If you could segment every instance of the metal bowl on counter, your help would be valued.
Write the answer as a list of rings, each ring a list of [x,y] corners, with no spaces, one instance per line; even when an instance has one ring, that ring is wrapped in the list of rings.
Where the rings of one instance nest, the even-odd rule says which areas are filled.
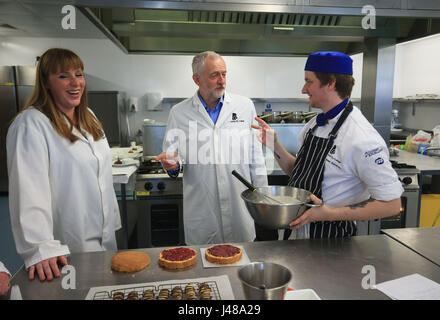
[[[281,118],[287,123],[302,123],[304,119],[303,116],[303,112],[301,111],[289,111],[281,113]]]
[[[245,204],[251,216],[257,224],[268,229],[281,229],[290,228],[289,223],[293,220],[300,216],[306,211],[308,207],[318,207],[322,205],[317,205],[308,202],[308,197],[311,193],[306,190],[289,186],[269,186],[265,187],[260,187],[256,188],[257,193],[250,189],[246,190],[241,193],[241,197],[245,202]],[[261,201],[262,197],[257,195],[258,193],[266,195],[281,203],[270,203],[266,201]]]
[[[259,115],[258,116],[259,118],[264,120],[267,123],[280,123],[282,120],[280,111],[266,111]]]
[[[266,111],[257,117],[264,120],[267,123],[282,123],[280,122],[289,123],[300,123],[307,122],[313,118],[318,113],[314,112],[292,111],[286,111],[282,112],[278,111]]]

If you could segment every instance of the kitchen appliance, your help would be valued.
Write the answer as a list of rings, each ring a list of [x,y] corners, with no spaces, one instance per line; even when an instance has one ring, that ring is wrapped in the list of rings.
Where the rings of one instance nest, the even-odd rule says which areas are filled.
[[[402,126],[400,122],[399,114],[399,110],[395,109],[392,110],[391,125],[391,131],[402,131]]]
[[[123,122],[121,119],[121,113],[123,110],[124,102],[126,95],[125,93],[116,91],[88,91],[88,104],[90,108],[95,114],[102,124],[109,144],[111,146],[117,146],[128,145],[129,128],[127,124],[124,124],[127,128],[123,128]]]
[[[415,227],[419,227],[419,210],[420,188],[418,180],[418,174],[421,172],[415,166],[397,162],[391,159],[392,166],[395,170],[402,184],[404,191],[401,197],[401,201],[402,203],[400,213],[395,216],[381,219],[381,228],[384,229],[396,228]]]
[[[20,110],[22,110],[27,100],[34,88],[36,68],[35,67],[21,66],[0,66],[0,150],[0,192],[8,192],[8,180],[6,158],[6,137],[9,126],[11,122]]]
[[[159,155],[162,151],[162,144],[165,136],[166,128],[166,124],[164,123],[157,122],[153,120],[149,119],[144,119],[143,130],[143,146],[145,155]]]
[[[401,207],[400,212],[396,215],[378,220],[362,221],[357,221],[357,235],[368,234],[379,234],[381,229],[405,228],[418,227],[419,225],[419,210],[420,188],[418,180],[418,174],[421,172],[415,166],[396,162],[398,161],[391,160],[392,166],[396,172],[400,181],[401,181],[404,191],[401,196]]]
[[[184,245],[183,212],[183,183],[181,173],[176,179],[170,178],[166,172],[164,171],[160,162],[154,160],[155,156],[143,156],[142,161],[138,170],[136,180],[136,192],[138,213],[137,232],[138,247],[168,246],[179,245]]]

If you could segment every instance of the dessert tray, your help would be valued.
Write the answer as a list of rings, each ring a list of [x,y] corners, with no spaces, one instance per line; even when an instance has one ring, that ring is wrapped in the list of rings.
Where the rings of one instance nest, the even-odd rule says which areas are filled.
[[[142,300],[146,292],[153,296],[154,301],[164,297],[163,293],[168,291],[169,295],[166,300],[199,300],[203,298],[210,300],[233,300],[234,296],[230,282],[227,275],[190,279],[162,281],[123,285],[95,287],[90,288],[85,300],[113,300],[116,295],[123,298],[119,300],[131,300],[130,297],[137,297],[132,300]],[[176,287],[181,287],[181,295],[172,295]],[[204,293],[200,291],[205,291]]]

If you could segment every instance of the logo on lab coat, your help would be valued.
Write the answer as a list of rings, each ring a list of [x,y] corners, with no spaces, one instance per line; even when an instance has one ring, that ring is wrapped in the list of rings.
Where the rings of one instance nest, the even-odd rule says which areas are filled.
[[[232,113],[232,120],[229,122],[244,122],[244,120],[240,120],[238,117],[237,113]]]
[[[375,161],[376,164],[380,165],[384,163],[384,160],[383,159],[379,157],[379,159],[378,157]]]

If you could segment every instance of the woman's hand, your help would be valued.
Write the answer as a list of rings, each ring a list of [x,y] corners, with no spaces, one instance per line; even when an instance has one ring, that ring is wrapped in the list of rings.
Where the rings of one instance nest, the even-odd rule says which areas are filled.
[[[58,256],[41,261],[34,265],[30,266],[29,271],[29,280],[33,280],[35,276],[35,270],[38,274],[39,280],[42,281],[46,280],[51,281],[54,277],[56,278],[60,277],[60,270],[58,265],[58,261],[63,267],[68,264],[67,258],[64,256]]]
[[[292,229],[296,229],[301,227],[309,223],[317,221],[323,221],[328,220],[328,213],[329,207],[323,205],[319,207],[312,207],[308,209],[299,217],[294,220],[289,224]],[[321,205],[323,201],[314,195],[312,193],[306,200],[311,200],[315,204]]]
[[[269,126],[265,121],[255,116],[255,120],[262,126],[252,124],[251,127],[258,130],[257,137],[262,144],[274,151],[274,147],[276,142],[278,142],[277,137],[276,131]]]

